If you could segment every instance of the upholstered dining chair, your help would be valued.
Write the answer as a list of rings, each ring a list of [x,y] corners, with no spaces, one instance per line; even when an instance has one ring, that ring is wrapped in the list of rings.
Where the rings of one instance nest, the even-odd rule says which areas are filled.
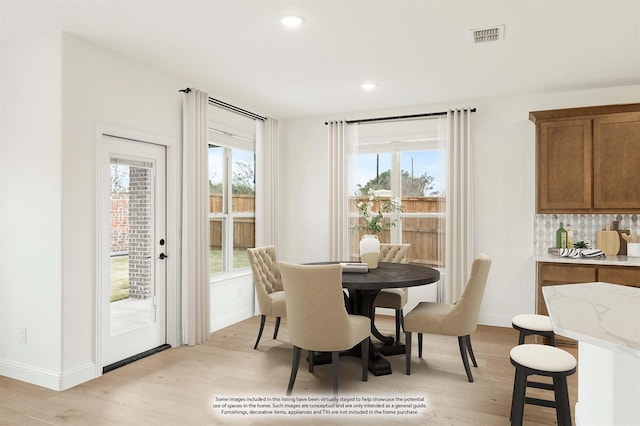
[[[400,329],[403,322],[403,309],[407,302],[408,296],[408,288],[390,288],[388,289],[382,289],[374,301],[374,307],[393,309],[395,312],[395,321],[396,341],[400,341]],[[380,244],[380,251],[379,262],[402,263],[409,263],[409,258],[410,244]]]
[[[299,265],[283,262],[279,262],[287,309],[287,320],[288,336],[294,348],[290,379],[286,394],[291,395],[299,365],[301,349],[306,349],[309,353],[309,371],[313,372],[313,352],[332,352],[333,391],[334,397],[338,392],[339,358],[340,351],[350,349],[360,343],[362,366],[362,380],[366,382],[368,377],[369,339],[371,324],[369,317],[348,314],[344,305],[342,287],[342,268],[339,264],[323,265]]]
[[[276,247],[271,245],[267,246],[247,249],[248,257],[252,270],[261,318],[260,328],[254,347],[256,350],[264,329],[266,318],[268,316],[276,316],[273,339],[276,339],[279,329],[281,317],[286,317],[285,299],[279,267],[276,256]]]
[[[409,313],[405,316],[404,321],[406,352],[406,374],[409,375],[411,370],[411,332],[418,332],[418,355],[422,358],[422,333],[441,335],[457,336],[458,338],[460,352],[469,382],[474,382],[467,356],[468,352],[475,368],[477,365],[471,343],[470,335],[475,331],[481,303],[491,263],[491,259],[486,254],[481,254],[473,261],[470,275],[461,296],[455,304],[426,302],[421,302]]]

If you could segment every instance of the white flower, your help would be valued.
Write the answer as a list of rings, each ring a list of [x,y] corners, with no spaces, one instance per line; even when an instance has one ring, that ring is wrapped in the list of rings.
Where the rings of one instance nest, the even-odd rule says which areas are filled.
[[[389,219],[386,223],[384,220],[385,218],[384,213],[396,213],[402,211],[402,204],[399,196],[389,200],[378,200],[373,190],[369,189],[367,196],[367,203],[357,199],[358,194],[355,195],[354,203],[366,225],[357,225],[352,229],[359,230],[365,230],[370,233],[375,234],[396,225],[397,219]],[[376,202],[379,202],[379,211],[375,212],[373,210]]]

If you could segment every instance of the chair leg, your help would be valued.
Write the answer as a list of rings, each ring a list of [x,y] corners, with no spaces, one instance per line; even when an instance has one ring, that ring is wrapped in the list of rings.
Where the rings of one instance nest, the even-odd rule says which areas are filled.
[[[465,369],[469,382],[473,382],[474,381],[472,375],[469,364],[468,360],[467,355],[466,341],[465,336],[458,336],[458,340],[459,344],[460,352]]]
[[[423,335],[422,333],[418,333],[418,352],[419,358],[422,358],[422,351]]]
[[[332,360],[333,382],[333,393],[334,397],[337,396],[338,392],[338,388],[339,368],[339,352],[337,351],[333,351],[332,354]]]
[[[280,325],[281,317],[276,317],[276,321],[275,326],[273,337],[274,341],[277,337],[277,336],[279,329]]]
[[[555,335],[553,332],[549,337],[549,342],[551,346],[556,346],[555,339]]]
[[[509,420],[511,421],[513,417],[515,397],[516,395],[516,387],[518,375],[517,367],[514,373],[514,377],[512,395],[512,401],[510,411],[510,415]]]
[[[520,345],[524,344],[525,340],[525,332],[522,330],[520,330],[519,334],[518,345]]]
[[[369,352],[370,338],[368,337],[361,342],[361,348],[362,370],[362,381],[368,381],[368,370]]]
[[[406,366],[406,374],[409,375],[411,374],[411,341],[412,339],[411,332],[406,332],[405,330],[405,344]]]
[[[261,321],[258,335],[253,349],[257,349],[257,347],[264,329],[264,327],[266,319],[266,315],[261,315]]]
[[[556,408],[557,425],[571,425],[571,414],[569,402],[566,377],[553,377]]]
[[[300,347],[294,346],[293,356],[292,367],[290,378],[286,394],[288,396],[290,396],[293,388],[296,377],[300,359],[301,349]]]
[[[400,330],[401,326],[402,310],[395,310],[395,322],[396,342],[400,342]]]
[[[313,373],[314,371],[314,351],[310,350],[308,352],[308,368],[310,373]]]
[[[478,367],[473,351],[473,350],[471,342],[470,335],[467,335],[466,338],[466,343],[468,352],[471,359],[474,367]]]
[[[512,399],[511,418],[511,426],[521,426],[523,421],[523,413],[524,409],[526,388],[527,377],[526,370],[516,367]]]

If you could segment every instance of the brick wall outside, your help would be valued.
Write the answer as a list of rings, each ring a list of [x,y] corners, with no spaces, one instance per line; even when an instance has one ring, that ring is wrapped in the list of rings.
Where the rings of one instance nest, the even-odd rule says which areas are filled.
[[[111,255],[129,252],[129,223],[128,218],[129,212],[129,208],[128,204],[129,194],[120,192],[116,193],[112,192],[110,202],[110,249]]]
[[[151,239],[152,233],[152,173],[151,169],[131,167],[129,171],[129,287],[129,294],[130,298],[144,299],[151,296],[151,282],[153,261],[152,256],[152,243]]]

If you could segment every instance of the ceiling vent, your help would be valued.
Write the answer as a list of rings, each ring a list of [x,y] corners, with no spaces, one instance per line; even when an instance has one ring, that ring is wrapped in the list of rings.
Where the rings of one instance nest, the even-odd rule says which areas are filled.
[[[473,44],[489,42],[504,40],[504,25],[498,25],[500,26],[486,27],[488,28],[475,29],[469,30],[470,39]]]

